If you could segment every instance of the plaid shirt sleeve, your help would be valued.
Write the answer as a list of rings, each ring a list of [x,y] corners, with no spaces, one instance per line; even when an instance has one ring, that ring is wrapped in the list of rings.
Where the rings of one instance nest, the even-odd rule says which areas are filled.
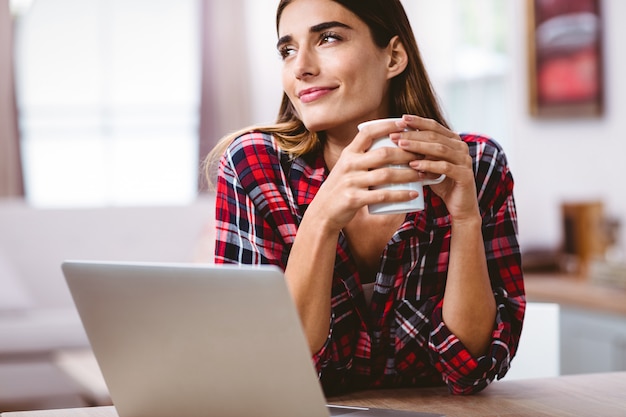
[[[503,151],[495,142],[479,136],[467,136],[463,139],[469,142],[474,158],[478,200],[483,219],[482,231],[491,283],[497,307],[497,314],[489,350],[485,356],[474,358],[445,325],[442,318],[442,301],[438,302],[431,316],[432,327],[429,344],[432,360],[450,389],[454,394],[468,394],[480,391],[496,378],[501,379],[507,372],[518,345],[524,316],[526,302],[524,292],[521,258],[517,240],[517,226],[516,211],[513,196],[513,180]]]
[[[281,158],[271,136],[267,134],[252,132],[235,139],[222,158],[218,174],[216,197],[216,236],[215,263],[262,264],[273,264],[285,269],[291,245],[295,237],[297,229],[297,219],[293,209],[294,205],[290,202],[291,194],[281,168]]]

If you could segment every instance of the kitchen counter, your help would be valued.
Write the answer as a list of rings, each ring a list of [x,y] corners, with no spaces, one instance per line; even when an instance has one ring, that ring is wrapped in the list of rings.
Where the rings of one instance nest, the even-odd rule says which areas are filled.
[[[527,273],[524,277],[526,293],[528,301],[539,302],[551,302],[560,304],[564,306],[592,310],[596,312],[620,315],[626,317],[626,290],[622,288],[596,283],[584,278],[572,275],[543,273]]]

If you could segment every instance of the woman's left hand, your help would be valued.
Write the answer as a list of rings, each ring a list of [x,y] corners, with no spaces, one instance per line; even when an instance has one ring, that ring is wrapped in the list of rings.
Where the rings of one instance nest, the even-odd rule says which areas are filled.
[[[454,221],[461,221],[465,219],[474,219],[479,215],[474,174],[467,144],[463,142],[458,134],[446,128],[434,120],[411,115],[404,115],[403,120],[409,130],[391,135],[391,139],[395,141],[400,148],[413,153],[423,155],[423,159],[419,159],[411,162],[410,166],[417,171],[425,178],[435,178],[443,173],[447,178],[441,183],[429,186],[444,202]]]

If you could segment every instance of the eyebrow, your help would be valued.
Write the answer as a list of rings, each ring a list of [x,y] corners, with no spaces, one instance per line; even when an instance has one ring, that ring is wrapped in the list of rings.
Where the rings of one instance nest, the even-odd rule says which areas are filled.
[[[349,25],[336,21],[330,21],[328,22],[324,22],[317,24],[313,26],[309,29],[309,33],[319,33],[329,29],[339,27],[341,28],[352,29]],[[283,44],[291,42],[294,38],[290,35],[286,35],[278,39],[277,48]]]

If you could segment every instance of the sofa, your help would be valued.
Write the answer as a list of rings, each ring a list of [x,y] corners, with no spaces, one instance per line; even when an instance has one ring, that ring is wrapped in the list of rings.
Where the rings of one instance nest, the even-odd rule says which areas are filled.
[[[214,198],[209,193],[188,204],[172,206],[73,208],[36,208],[19,199],[0,199],[0,412],[18,408],[26,404],[30,408],[81,406],[79,389],[53,363],[54,354],[59,351],[88,348],[89,344],[60,269],[61,262],[67,259],[172,262],[211,262],[213,254],[214,226]]]

